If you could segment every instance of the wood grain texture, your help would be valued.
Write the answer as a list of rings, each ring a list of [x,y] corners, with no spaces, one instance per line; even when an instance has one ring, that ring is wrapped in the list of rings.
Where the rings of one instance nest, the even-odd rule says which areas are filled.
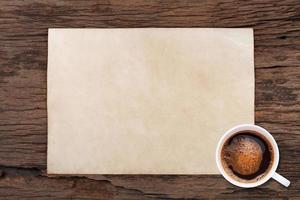
[[[300,199],[300,47],[300,0],[262,1],[213,0],[165,1],[158,0],[142,1],[138,0],[126,1],[108,0],[104,1],[88,0],[69,1],[47,0],[23,0],[0,0],[0,199],[205,199],[209,198],[228,199],[238,198],[249,199]],[[273,134],[279,145],[281,153],[281,159],[278,171],[291,180],[292,184],[287,190],[272,180],[258,188],[247,190],[238,188],[229,184],[221,176],[110,176],[49,176],[45,173],[46,165],[47,123],[46,97],[47,41],[47,28],[67,28],[76,27],[80,28],[147,27],[253,27],[255,32],[256,102],[256,123],[266,128]]]

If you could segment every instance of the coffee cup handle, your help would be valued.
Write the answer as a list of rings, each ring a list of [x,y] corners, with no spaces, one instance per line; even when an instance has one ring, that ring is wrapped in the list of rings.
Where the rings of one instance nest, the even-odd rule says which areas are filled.
[[[288,187],[290,185],[290,181],[281,175],[275,172],[272,177],[274,179],[278,182],[285,186],[286,187]]]

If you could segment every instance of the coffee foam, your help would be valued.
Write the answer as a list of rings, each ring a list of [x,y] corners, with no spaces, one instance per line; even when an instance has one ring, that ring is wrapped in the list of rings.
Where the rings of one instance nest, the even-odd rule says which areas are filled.
[[[250,175],[255,173],[258,171],[262,161],[263,157],[263,151],[262,147],[258,144],[258,142],[250,136],[239,135],[239,136],[234,137],[230,144],[227,145],[224,150],[224,160],[231,166],[233,170],[242,175]]]

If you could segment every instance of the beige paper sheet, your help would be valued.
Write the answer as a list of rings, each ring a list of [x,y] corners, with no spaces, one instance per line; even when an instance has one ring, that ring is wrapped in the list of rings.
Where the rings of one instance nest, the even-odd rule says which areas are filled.
[[[254,123],[254,78],[253,33],[252,29],[153,28],[143,29],[49,29],[48,54],[48,173],[79,174],[219,174],[215,162],[215,149],[220,136],[228,129],[239,123]]]

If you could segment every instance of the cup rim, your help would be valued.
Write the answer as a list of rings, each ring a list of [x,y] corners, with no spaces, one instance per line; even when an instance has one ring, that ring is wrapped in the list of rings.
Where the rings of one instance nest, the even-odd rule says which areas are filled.
[[[220,172],[225,179],[234,185],[245,188],[249,188],[256,187],[263,184],[269,180],[272,177],[276,170],[278,166],[279,162],[279,151],[278,146],[275,140],[271,134],[265,129],[259,126],[251,124],[242,124],[240,125],[234,126],[234,127],[225,132],[219,141],[216,150],[216,160],[217,166]],[[221,151],[224,144],[227,139],[233,135],[241,131],[254,131],[259,133],[266,137],[272,146],[274,152],[273,164],[271,168],[267,174],[258,181],[250,183],[241,182],[234,179],[228,175],[225,171],[221,162]]]

